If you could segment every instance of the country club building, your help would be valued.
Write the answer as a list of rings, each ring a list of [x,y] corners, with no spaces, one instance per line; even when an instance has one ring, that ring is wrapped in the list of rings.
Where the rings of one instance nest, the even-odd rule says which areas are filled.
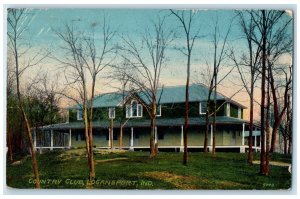
[[[120,125],[125,124],[123,128],[123,149],[138,150],[149,150],[150,122],[147,112],[140,102],[147,103],[142,96],[138,94],[133,98],[129,96],[125,96],[120,92],[102,94],[95,97],[93,103],[93,143],[95,148],[118,148],[120,140]],[[185,107],[185,86],[171,86],[158,90],[160,98],[157,110],[157,115],[155,125],[155,142],[157,143],[159,151],[183,151],[183,134]],[[244,152],[248,148],[249,128],[249,121],[243,120],[243,112],[246,107],[235,101],[217,92],[217,103],[220,108],[217,112],[216,125],[216,151],[231,151]],[[79,104],[69,108],[69,118],[68,122],[64,123],[48,125],[35,130],[33,135],[34,139],[34,144],[37,150],[43,149],[70,148],[85,147],[85,138],[83,126],[83,115]],[[208,88],[201,84],[191,84],[189,88],[189,116],[188,151],[202,151],[204,143],[206,105],[206,101],[208,96]],[[260,150],[260,131],[256,130],[260,127],[255,123],[253,135],[253,150]],[[208,146],[210,150],[212,146],[212,140],[211,125],[208,137]],[[110,123],[113,119],[113,136],[110,136]]]

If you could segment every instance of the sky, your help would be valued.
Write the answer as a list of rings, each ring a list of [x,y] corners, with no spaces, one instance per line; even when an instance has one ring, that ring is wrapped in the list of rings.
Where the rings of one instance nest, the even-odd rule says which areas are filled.
[[[63,43],[56,33],[62,31],[66,24],[72,24],[76,31],[90,34],[94,26],[95,32],[96,44],[100,46],[102,41],[101,28],[104,16],[108,19],[111,28],[117,32],[113,40],[114,45],[121,42],[121,36],[125,35],[131,37],[139,46],[141,43],[141,37],[145,32],[146,28],[149,27],[150,34],[152,34],[151,24],[159,18],[166,17],[166,29],[173,29],[176,33],[176,37],[166,51],[167,60],[166,65],[162,72],[161,83],[165,86],[180,85],[184,85],[186,80],[186,58],[182,53],[175,49],[175,47],[183,47],[185,43],[184,35],[181,27],[176,18],[170,14],[169,10],[147,9],[83,9],[52,8],[48,9],[26,9],[27,16],[22,25],[29,26],[23,36],[30,41],[33,50],[32,53],[46,49],[50,50],[53,56],[64,58]],[[229,27],[231,27],[227,45],[236,50],[237,54],[246,50],[245,43],[242,37],[242,33],[234,10],[193,10],[196,14],[192,26],[192,34],[199,30],[199,39],[196,40],[192,53],[191,66],[191,82],[193,83],[201,81],[199,74],[205,70],[207,62],[212,67],[213,54],[212,35],[216,22],[218,22],[220,45]],[[62,86],[65,82],[62,69],[56,61],[50,58],[46,58],[41,64],[28,70],[23,77],[23,81],[25,82],[42,71],[47,71],[49,76],[61,75],[59,81]],[[239,80],[237,72],[235,69],[224,82],[220,85],[220,92],[229,97],[243,86]],[[110,85],[111,80],[102,77],[98,82],[96,89],[97,94],[114,91],[114,88]],[[241,92],[233,98],[244,105],[248,106],[248,98],[246,92]],[[233,66],[226,60],[222,71],[220,71],[220,76],[224,75]],[[62,106],[67,106],[68,104],[62,102]],[[120,61],[120,58],[116,57],[116,62]],[[146,52],[141,52],[146,56]],[[259,92],[256,97],[259,98]],[[287,60],[291,59],[288,56]]]

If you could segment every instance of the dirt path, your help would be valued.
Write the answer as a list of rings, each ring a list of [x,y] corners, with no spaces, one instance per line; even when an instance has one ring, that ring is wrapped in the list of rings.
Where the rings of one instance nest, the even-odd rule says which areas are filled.
[[[288,170],[291,174],[291,164],[287,163],[274,161],[270,161],[269,164],[275,166],[289,167],[288,168]],[[253,164],[260,164],[260,161],[253,161]]]

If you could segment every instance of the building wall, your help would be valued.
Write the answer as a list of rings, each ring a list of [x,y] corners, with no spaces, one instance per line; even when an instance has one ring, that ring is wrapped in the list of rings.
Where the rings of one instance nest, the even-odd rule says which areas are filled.
[[[172,104],[162,104],[161,107],[161,118],[177,118],[184,117],[185,115],[185,103],[176,103]],[[109,107],[104,107],[106,108],[94,108],[93,111],[93,121],[97,121],[101,120],[102,121],[104,120],[109,121],[108,114]],[[199,112],[199,102],[190,102],[189,105],[189,117],[205,117],[205,115],[200,115]],[[126,116],[125,110],[121,107],[115,107],[115,121],[124,121],[125,119],[125,114]],[[226,116],[226,110],[224,100],[221,100],[217,101],[217,116]],[[74,122],[78,121],[77,118],[77,110],[73,109],[69,109],[69,122]],[[144,107],[143,110],[143,117],[141,118],[133,118],[134,120],[149,119],[149,114],[148,116],[147,111]],[[233,105],[231,105],[231,113],[232,111],[231,117],[237,117],[237,106]],[[210,107],[210,111],[214,109],[214,107],[213,103],[211,103]],[[203,101],[205,102],[200,102],[204,104],[207,102]]]
[[[157,127],[157,142],[159,147],[166,146],[181,146],[181,127]],[[216,146],[240,146],[242,143],[242,131],[234,129],[232,130],[226,129],[217,129],[216,136]],[[150,128],[133,128],[134,139],[133,140],[133,147],[149,147],[150,137]],[[205,127],[191,127],[188,133],[188,146],[204,146],[204,141]],[[109,147],[108,138],[108,130],[104,130],[95,130],[93,140],[94,146],[99,147]],[[85,139],[83,131],[76,131],[72,133],[72,147],[85,147]],[[127,148],[130,147],[131,128],[123,128],[123,147]],[[112,142],[115,148],[119,147],[119,143],[120,139],[119,134],[119,128],[114,128],[114,137],[118,138]],[[211,140],[211,135],[209,131],[208,138],[208,146],[210,146]]]

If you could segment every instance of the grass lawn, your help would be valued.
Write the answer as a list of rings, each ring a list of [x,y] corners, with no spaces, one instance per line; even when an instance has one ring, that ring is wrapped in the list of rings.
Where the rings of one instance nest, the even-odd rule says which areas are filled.
[[[263,189],[287,189],[291,187],[291,175],[288,171],[287,167],[274,166],[270,166],[271,171],[271,175],[267,177],[259,175],[259,165],[247,165],[247,154],[231,153],[217,153],[216,157],[212,159],[211,154],[198,153],[194,152],[189,154],[188,166],[182,166],[182,153],[159,153],[156,159],[152,160],[148,158],[148,152],[117,152],[95,153],[95,161],[96,181],[88,181],[88,164],[83,149],[74,149],[67,151],[56,151],[38,155],[38,163],[42,188],[66,188],[70,189],[79,188],[114,189]],[[13,165],[7,162],[7,186],[17,188],[33,188],[34,184],[30,156],[19,164]],[[271,155],[271,160],[291,163],[291,157],[278,154]],[[254,154],[255,159],[259,161],[259,154]]]

